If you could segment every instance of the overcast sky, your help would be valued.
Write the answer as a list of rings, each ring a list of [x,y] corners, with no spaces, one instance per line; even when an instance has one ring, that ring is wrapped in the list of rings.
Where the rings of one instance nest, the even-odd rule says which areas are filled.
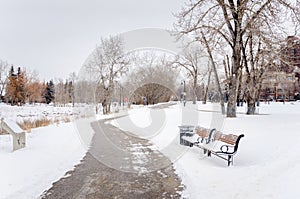
[[[176,19],[172,14],[178,12],[185,1],[183,0],[115,0],[111,1],[107,0],[0,0],[0,59],[7,61],[15,66],[23,66],[32,70],[36,70],[41,78],[47,80],[54,78],[67,78],[71,72],[78,72],[85,60],[99,42],[101,37],[106,37],[110,35],[114,35],[140,28],[158,28],[171,29]]]

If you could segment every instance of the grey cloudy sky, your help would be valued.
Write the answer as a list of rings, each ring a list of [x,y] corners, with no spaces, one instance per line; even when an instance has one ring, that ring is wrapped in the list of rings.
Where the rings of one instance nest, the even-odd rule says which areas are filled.
[[[176,20],[172,13],[179,11],[181,6],[184,4],[185,0],[115,0],[111,1],[107,0],[0,0],[0,59],[5,60],[12,64],[36,70],[41,78],[47,80],[51,78],[67,78],[71,72],[78,72],[85,60],[99,42],[101,37],[118,34],[136,29],[150,27],[171,29],[174,21]]]

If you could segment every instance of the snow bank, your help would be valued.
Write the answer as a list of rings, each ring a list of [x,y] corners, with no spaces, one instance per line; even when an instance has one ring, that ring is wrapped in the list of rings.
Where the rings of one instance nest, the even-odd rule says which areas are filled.
[[[87,149],[82,143],[77,129],[73,123],[66,123],[57,125],[55,125],[31,130],[33,131],[27,134],[27,146],[24,148],[14,152],[12,152],[12,141],[10,135],[0,135],[0,142],[0,199],[8,198],[20,199],[29,198],[38,198],[43,192],[51,187],[52,183],[60,179],[68,171],[73,169],[75,164],[79,164],[81,159],[85,156]],[[87,126],[82,126],[90,123],[80,124],[85,130],[85,132],[90,132],[92,135],[92,129]],[[91,139],[91,135],[89,139],[83,143],[87,144]]]

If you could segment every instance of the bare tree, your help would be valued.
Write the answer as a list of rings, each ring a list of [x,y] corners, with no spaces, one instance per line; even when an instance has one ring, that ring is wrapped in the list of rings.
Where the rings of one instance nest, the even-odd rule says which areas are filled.
[[[42,83],[37,80],[30,80],[26,85],[26,102],[30,103],[30,104],[38,102],[39,103],[43,102],[43,93],[45,89],[45,87]]]
[[[263,35],[259,34],[257,35],[258,31],[255,32],[251,31],[248,34],[248,39],[246,40],[246,44],[242,43],[243,60],[243,64],[245,68],[245,78],[244,95],[247,102],[247,114],[254,114],[255,112],[256,102],[259,101],[259,96],[261,88],[264,73],[268,70],[269,66],[272,66],[275,55],[279,55],[275,49],[275,45],[271,46],[271,42],[269,43]],[[260,29],[255,29],[258,30]]]
[[[144,104],[144,105],[161,103],[162,102],[166,102],[170,101],[175,94],[175,93],[168,88],[160,84],[154,83],[147,83],[149,84],[145,84],[135,90],[133,94],[133,101],[137,104]]]
[[[77,103],[83,103],[90,104],[94,102],[95,102],[95,82],[93,82],[86,80],[79,80],[75,82],[74,89],[74,101]]]
[[[44,85],[39,81],[37,72],[33,71],[31,71],[28,69],[24,69],[26,76],[26,82],[24,90],[25,90],[25,99],[26,103],[30,103],[31,104],[37,102],[41,103],[43,101],[42,97],[44,89]]]
[[[9,67],[8,63],[6,61],[0,60],[0,102],[1,102],[4,91],[7,84],[8,79]]]
[[[225,113],[225,109],[223,93],[221,87],[219,78],[216,64],[214,59],[212,50],[210,46],[209,47],[209,42],[206,37],[204,33],[202,31],[201,33],[201,37],[200,41],[203,42],[207,50],[208,55],[212,65],[212,70],[214,71],[216,84],[217,86],[220,97],[221,111],[224,116]]]
[[[102,104],[103,110],[103,114],[106,114],[110,112],[110,107],[112,95],[114,88],[114,84],[117,79],[128,71],[129,59],[127,55],[125,54],[123,44],[122,38],[119,36],[111,36],[106,39],[101,39],[101,44],[98,46],[96,48],[89,59],[89,60],[85,67],[92,73],[96,80],[97,86],[96,85],[97,92],[101,93],[101,98],[97,99]]]
[[[70,97],[67,91],[67,89],[68,81],[65,82],[64,80],[60,78],[61,79],[56,80],[55,85],[54,102],[55,106],[66,106],[70,101]]]
[[[271,19],[266,22],[265,20],[257,19],[255,23],[249,24],[249,29],[245,32],[244,36],[245,40],[241,42],[242,46],[242,50],[243,58],[242,62],[244,67],[243,73],[245,73],[242,78],[245,78],[244,95],[247,102],[247,114],[255,114],[256,102],[260,101],[259,100],[263,80],[265,72],[281,70],[280,66],[280,62],[283,62],[282,56],[284,49],[281,44],[282,42],[282,38],[276,29],[276,22],[280,19],[277,19],[281,16],[276,16],[275,11],[280,12],[280,7],[278,8],[273,8],[274,13],[270,13]]]
[[[75,72],[71,72],[73,73],[70,73],[69,78],[69,82],[71,82],[70,92],[72,104],[73,108],[75,105],[75,87],[77,79],[77,76]]]
[[[203,104],[206,104],[207,100],[208,92],[210,84],[211,74],[212,70],[209,68],[208,78],[207,83],[205,90],[203,102]]]
[[[131,102],[144,103],[144,99],[148,103],[152,104],[160,102],[165,102],[177,98],[175,90],[176,86],[176,81],[178,74],[176,70],[169,66],[169,59],[165,55],[159,56],[152,52],[147,52],[136,55],[134,63],[135,67],[129,74],[127,80],[125,88],[125,92],[127,92],[130,97],[129,98]]]
[[[207,57],[205,53],[203,53],[203,49],[191,45],[189,46],[183,50],[182,56],[177,56],[175,61],[173,61],[173,65],[178,68],[182,68],[186,71],[187,77],[192,79],[193,103],[194,104],[196,104],[197,96],[197,89],[198,81],[201,69],[206,71],[205,72],[206,74],[208,70],[203,66],[205,62],[203,59]]]
[[[239,81],[243,64],[243,52],[242,54],[243,45],[247,39],[246,33],[252,30],[254,24],[263,22],[268,25],[265,28],[265,35],[276,30],[282,30],[281,26],[288,17],[292,17],[295,21],[299,22],[300,16],[300,1],[298,0],[291,1],[277,0],[264,0],[260,1],[244,0],[216,0],[218,1],[200,0],[194,1],[190,0],[177,16],[178,20],[176,27],[177,31],[181,34],[192,34],[195,38],[199,36],[201,31],[210,37],[215,38],[222,45],[226,44],[224,50],[224,54],[230,54],[231,58],[230,63],[230,73],[228,77],[228,92],[227,117],[236,117],[236,107],[237,91],[240,83]]]

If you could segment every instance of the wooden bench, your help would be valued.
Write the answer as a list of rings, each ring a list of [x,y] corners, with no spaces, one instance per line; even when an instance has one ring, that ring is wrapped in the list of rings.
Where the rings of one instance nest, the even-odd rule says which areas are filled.
[[[229,166],[233,164],[233,157],[237,152],[239,144],[241,138],[244,137],[244,134],[239,135],[229,134],[223,134],[222,132],[218,131],[215,129],[208,129],[201,127],[196,127],[195,129],[195,133],[198,137],[196,142],[192,142],[190,138],[183,137],[182,139],[186,139],[190,144],[189,146],[191,147],[195,146],[201,148],[208,157],[211,157],[212,154],[218,157],[227,161],[228,165]]]

